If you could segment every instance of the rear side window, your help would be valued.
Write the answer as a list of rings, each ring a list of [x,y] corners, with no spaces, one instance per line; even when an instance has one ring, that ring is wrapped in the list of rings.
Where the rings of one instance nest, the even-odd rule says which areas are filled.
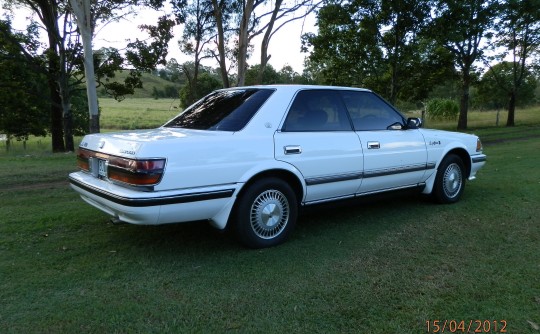
[[[352,129],[346,110],[337,91],[316,89],[314,90],[305,90],[298,92],[292,104],[281,131],[292,132],[311,132],[316,131],[320,132],[333,131],[351,131]]]
[[[249,122],[254,115],[274,91],[271,89],[234,89],[232,90],[222,90],[211,93],[188,108],[181,114],[164,125],[166,127],[170,127],[203,130],[228,131],[239,131]]]

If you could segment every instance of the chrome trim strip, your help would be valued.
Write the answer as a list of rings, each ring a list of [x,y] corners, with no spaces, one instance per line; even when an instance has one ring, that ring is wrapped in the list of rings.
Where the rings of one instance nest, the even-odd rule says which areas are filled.
[[[357,197],[365,196],[382,193],[390,191],[401,190],[414,188],[419,187],[424,187],[426,184],[422,182],[422,183],[415,184],[390,188],[387,188],[379,190],[372,191],[361,193],[357,193],[356,196]]]
[[[351,173],[334,175],[315,177],[305,179],[306,185],[310,186],[323,184],[335,182],[347,181],[352,180],[359,179],[363,177],[363,173],[361,172],[354,172],[356,173]]]
[[[365,171],[364,173],[360,172],[349,173],[343,174],[329,175],[317,177],[306,178],[305,181],[307,186],[310,186],[323,184],[336,182],[347,181],[364,178],[368,178],[398,174],[426,170],[434,169],[437,164],[433,162],[429,163],[397,167],[383,169],[377,170]]]
[[[84,184],[79,181],[70,178],[70,183],[74,186],[78,187],[97,196],[118,204],[130,207],[143,207],[176,204],[187,203],[199,201],[218,199],[231,197],[235,190],[233,189],[228,189],[204,192],[198,192],[169,196],[156,197],[136,198],[130,198],[113,194],[91,186]]]
[[[435,164],[431,163],[424,163],[426,164],[412,165],[404,166],[388,168],[375,170],[365,171],[364,178],[368,178],[398,174],[418,171],[427,170],[435,168]]]
[[[348,195],[336,197],[322,199],[305,202],[302,204],[305,206],[330,202],[348,199],[353,198],[356,196],[353,194],[349,195]]]

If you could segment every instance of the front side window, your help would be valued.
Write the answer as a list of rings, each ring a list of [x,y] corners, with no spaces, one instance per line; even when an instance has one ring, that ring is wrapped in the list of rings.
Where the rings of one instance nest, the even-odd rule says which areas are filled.
[[[293,132],[314,131],[351,131],[352,129],[349,118],[337,91],[331,90],[303,90],[297,94],[291,106],[284,124],[281,131]]]
[[[370,92],[354,91],[343,91],[342,96],[347,109],[349,112],[355,131],[387,130],[391,126],[397,123],[404,124],[404,119],[400,114],[377,95]]]
[[[274,91],[273,89],[249,89],[244,89],[222,90],[213,92],[189,107],[181,114],[164,125],[164,127],[182,128],[200,130],[231,131],[239,131],[247,124],[259,109]]]

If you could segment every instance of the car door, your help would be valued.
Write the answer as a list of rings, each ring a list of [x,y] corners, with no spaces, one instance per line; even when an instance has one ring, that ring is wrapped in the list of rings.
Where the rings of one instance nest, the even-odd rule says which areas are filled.
[[[303,175],[307,188],[303,203],[311,203],[353,196],[360,185],[363,168],[362,148],[360,144],[359,138],[353,130],[350,120],[337,91],[331,90],[312,89],[302,90],[297,93],[280,130],[275,133],[274,141],[275,145],[275,158],[295,166]]]
[[[434,168],[427,165],[427,151],[424,138],[418,129],[405,129],[405,120],[395,109],[374,93],[367,91],[343,91],[342,96],[361,144],[363,151],[364,163],[363,180],[357,192],[363,194],[407,187],[415,186],[421,183],[427,168]]]

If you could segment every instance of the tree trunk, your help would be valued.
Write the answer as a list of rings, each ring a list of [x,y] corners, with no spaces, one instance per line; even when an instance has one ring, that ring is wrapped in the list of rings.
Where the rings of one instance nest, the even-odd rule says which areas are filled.
[[[100,133],[99,118],[99,113],[95,80],[92,44],[92,26],[90,6],[90,1],[78,0],[70,0],[70,3],[73,9],[78,27],[82,38],[84,54],[84,63],[86,83],[90,120],[90,133]]]
[[[84,62],[86,82],[87,94],[90,118],[90,133],[100,133],[99,111],[97,97],[97,93],[95,81],[95,77],[93,59],[92,43],[92,39],[91,34],[85,35],[87,34],[82,34],[83,38],[84,55]]]
[[[238,80],[237,86],[245,86],[245,77],[247,69],[247,53],[249,42],[249,24],[251,15],[253,11],[254,4],[254,0],[246,0],[243,10],[242,18],[240,24],[238,52],[238,76],[237,80]]]
[[[212,2],[218,33],[218,60],[224,89],[225,88],[229,88],[230,86],[226,64],[224,33],[222,14],[222,10],[217,0],[212,0]]]
[[[193,80],[188,68],[187,68],[186,64],[182,65],[182,70],[188,82],[189,91],[188,93],[188,97],[187,104],[182,107],[186,108],[190,105],[195,101],[194,88]]]
[[[510,96],[508,108],[508,114],[506,126],[511,127],[515,126],[514,117],[515,119],[515,114],[516,94],[514,88],[510,93]]]
[[[48,87],[51,100],[50,109],[51,132],[52,146],[52,152],[64,152],[65,148],[63,136],[63,122],[62,101],[57,82],[58,81],[54,79],[58,72],[59,65],[57,56],[53,47],[49,51]]]
[[[270,39],[272,35],[273,31],[273,26],[274,26],[277,15],[279,12],[283,0],[276,0],[272,14],[266,31],[261,44],[261,60],[260,67],[257,79],[257,84],[263,84],[263,76],[268,62],[271,56],[268,55],[268,50]]]
[[[462,81],[462,95],[460,101],[460,110],[457,128],[459,130],[467,130],[468,108],[469,104],[470,84],[471,79],[469,71],[464,71]]]
[[[69,97],[65,97],[62,102],[63,116],[64,139],[66,152],[67,151],[73,152],[74,151],[73,124],[73,119],[71,110],[70,106]]]

